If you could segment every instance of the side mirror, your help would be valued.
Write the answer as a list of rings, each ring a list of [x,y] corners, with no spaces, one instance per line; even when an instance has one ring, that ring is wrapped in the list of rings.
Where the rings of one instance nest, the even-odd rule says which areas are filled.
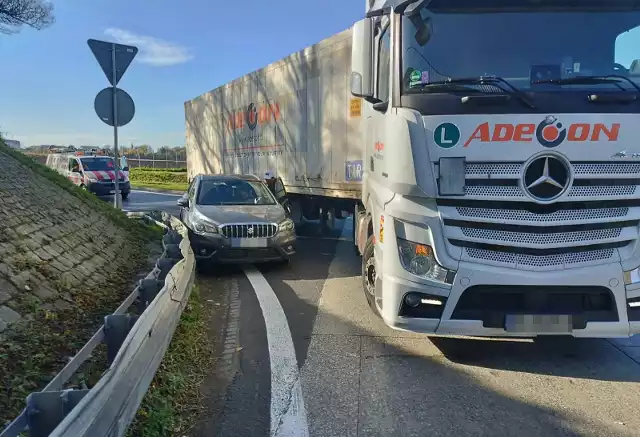
[[[189,200],[187,197],[183,197],[179,199],[178,198],[177,205],[184,208],[188,208],[189,206]]]
[[[373,77],[372,73],[373,69],[373,23],[372,19],[368,18],[359,21],[354,24],[352,32],[352,50],[350,86],[351,92],[355,97],[373,97]]]
[[[289,204],[287,203],[282,204],[282,205],[288,217],[290,217],[292,214],[291,208]]]
[[[287,194],[282,180],[279,176],[275,181],[273,190],[275,196],[278,201],[282,203],[286,198]]]
[[[404,12],[405,16],[407,16],[417,30],[415,36],[415,40],[421,47],[427,44],[433,33],[432,23],[430,18],[422,18],[421,11],[429,1],[421,0],[408,6]]]
[[[411,22],[413,23],[417,30],[415,36],[415,40],[421,47],[427,44],[431,38],[433,33],[433,29],[430,18],[423,19],[419,12],[410,17]]]

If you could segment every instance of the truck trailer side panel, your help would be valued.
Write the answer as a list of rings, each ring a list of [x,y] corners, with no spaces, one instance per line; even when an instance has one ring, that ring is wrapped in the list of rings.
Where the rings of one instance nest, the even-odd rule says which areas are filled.
[[[288,194],[303,194],[359,200],[362,171],[362,151],[360,128],[362,101],[351,96],[349,86],[350,76],[351,30],[347,30],[261,69],[213,90],[185,103],[187,157],[189,177],[202,173],[249,173],[263,176],[267,171],[281,178]]]

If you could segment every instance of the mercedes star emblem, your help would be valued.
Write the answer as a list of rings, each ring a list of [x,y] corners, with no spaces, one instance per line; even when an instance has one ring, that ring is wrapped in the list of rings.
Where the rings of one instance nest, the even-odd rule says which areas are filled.
[[[536,158],[529,162],[524,169],[523,182],[523,186],[526,192],[535,200],[542,202],[548,202],[558,198],[569,188],[570,182],[570,168],[568,163],[563,159],[554,155],[544,155]]]

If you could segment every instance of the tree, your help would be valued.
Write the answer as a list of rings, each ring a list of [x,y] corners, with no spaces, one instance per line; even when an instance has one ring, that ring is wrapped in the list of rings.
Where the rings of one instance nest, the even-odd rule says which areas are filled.
[[[55,19],[53,12],[53,4],[47,0],[0,0],[0,33],[9,34],[18,33],[23,25],[39,30],[47,27],[54,23]]]
[[[141,155],[146,155],[150,154],[152,149],[151,148],[149,145],[144,144],[142,145],[137,147],[138,153]]]

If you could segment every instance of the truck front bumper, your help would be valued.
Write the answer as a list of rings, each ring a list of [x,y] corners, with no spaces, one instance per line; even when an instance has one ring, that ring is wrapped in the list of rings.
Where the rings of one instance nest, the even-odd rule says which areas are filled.
[[[640,291],[626,291],[620,263],[544,272],[516,270],[486,265],[461,262],[452,285],[436,284],[430,285],[410,280],[404,275],[383,274],[376,279],[376,294],[383,297],[380,312],[386,324],[395,329],[442,335],[484,336],[499,337],[531,337],[539,335],[566,335],[595,338],[626,337],[640,333],[640,311],[629,311],[628,300],[640,298]],[[542,330],[534,325],[525,328],[523,324],[516,329],[508,321],[520,316],[541,315],[572,315],[571,329],[562,332]],[[440,306],[424,305],[422,314],[419,308],[407,311],[405,296],[410,293],[420,293],[430,301],[441,301]],[[381,271],[394,271],[390,268]]]
[[[113,181],[107,182],[101,182],[89,182],[87,186],[87,190],[93,193],[97,196],[100,197],[113,195],[115,192],[115,185]],[[127,195],[131,192],[130,181],[120,181],[119,184],[119,189],[122,195]]]

